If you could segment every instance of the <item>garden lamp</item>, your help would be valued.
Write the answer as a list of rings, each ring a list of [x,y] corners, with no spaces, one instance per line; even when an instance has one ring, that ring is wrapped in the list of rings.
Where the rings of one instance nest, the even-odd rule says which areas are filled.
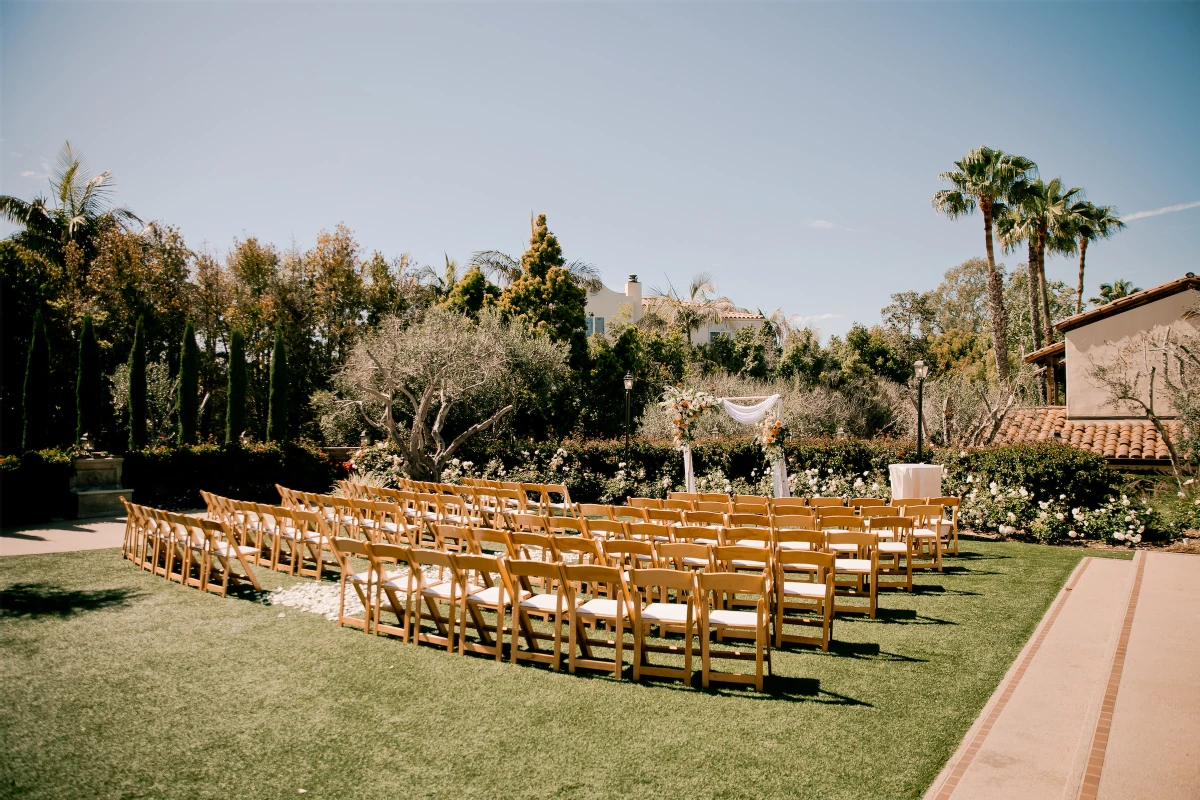
[[[631,391],[633,387],[633,377],[630,373],[626,373],[624,377],[625,401],[625,454],[624,459],[627,465],[629,464],[630,415],[631,395]]]
[[[360,447],[366,448],[371,446],[372,442],[367,430],[363,429],[360,434]]]
[[[923,384],[927,377],[929,369],[923,360],[919,360],[914,363],[914,374],[918,383],[918,397],[917,442],[916,461],[920,464],[923,460]]]

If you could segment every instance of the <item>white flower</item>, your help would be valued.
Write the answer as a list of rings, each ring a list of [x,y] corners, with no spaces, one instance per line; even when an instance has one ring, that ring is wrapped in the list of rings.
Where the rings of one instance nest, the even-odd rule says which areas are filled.
[[[1059,498],[1060,500],[1064,500],[1066,499],[1066,495],[1064,494],[1060,494]]]
[[[1028,492],[1024,487],[1020,487],[1019,492],[1020,496],[1023,497],[1028,497]]]
[[[1133,538],[1133,542],[1135,543],[1139,543],[1142,541],[1142,537],[1139,532],[1139,534],[1134,536]]]
[[[1008,519],[1011,523],[1016,521],[1016,517],[1015,513],[1011,512],[1010,511],[1007,515]]]
[[[1039,501],[1038,504],[1041,509],[1045,510],[1049,508],[1050,504],[1048,501]]]
[[[1127,515],[1123,518],[1125,522],[1129,522],[1133,521],[1133,516],[1131,515]]]
[[[1144,532],[1144,526],[1139,526],[1136,533],[1140,534]],[[1138,538],[1140,542],[1140,535]]]
[[[1186,498],[1186,493],[1182,491],[1181,491],[1177,493],[1178,497],[1182,498]]]
[[[623,470],[626,466],[626,462],[619,462],[618,467]]]
[[[1074,530],[1070,530],[1068,533],[1069,537],[1074,538],[1078,536],[1077,532]]]
[[[1119,541],[1123,541],[1125,537],[1125,533],[1119,531],[1113,534],[1113,538]]]
[[[1128,497],[1126,495],[1122,495],[1121,497],[1121,501],[1123,506],[1129,506],[1130,502]]]
[[[965,457],[967,456],[967,452],[966,450],[962,450],[959,455],[961,456],[959,457]]]
[[[974,475],[969,475],[967,479],[967,483],[973,483],[974,481]]]
[[[1061,512],[1057,512],[1055,516],[1058,521],[1063,521],[1065,518],[1065,514]]]
[[[471,461],[463,461],[462,464],[463,468],[467,469],[471,469],[474,465],[475,464]]]

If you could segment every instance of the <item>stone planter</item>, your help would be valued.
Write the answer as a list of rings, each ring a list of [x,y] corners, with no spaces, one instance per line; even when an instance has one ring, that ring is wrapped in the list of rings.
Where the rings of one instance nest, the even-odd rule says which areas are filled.
[[[76,518],[83,518],[121,515],[125,511],[121,498],[132,501],[133,489],[122,489],[122,475],[123,457],[82,457],[74,459],[74,473],[70,480],[70,490],[76,499]]]

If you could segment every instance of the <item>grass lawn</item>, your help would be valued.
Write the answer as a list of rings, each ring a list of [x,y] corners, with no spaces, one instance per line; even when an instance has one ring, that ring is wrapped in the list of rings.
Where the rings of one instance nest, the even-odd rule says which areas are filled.
[[[767,694],[723,689],[709,692],[669,683],[616,682],[605,676],[556,674],[538,666],[513,667],[341,629],[322,617],[233,597],[222,599],[152,577],[110,550],[0,558],[0,795],[7,798],[228,798],[321,797],[741,797],[918,798],[948,758],[1078,560],[1086,551],[1033,545],[968,541],[944,574],[923,574],[916,594],[884,593],[877,621],[837,618],[835,651],[777,650]],[[265,589],[292,580],[263,571]]]

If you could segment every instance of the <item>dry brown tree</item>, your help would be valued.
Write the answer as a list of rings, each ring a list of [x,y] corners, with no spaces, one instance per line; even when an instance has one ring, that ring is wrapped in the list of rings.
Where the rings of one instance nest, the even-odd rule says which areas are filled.
[[[335,381],[342,403],[356,407],[365,423],[384,434],[398,450],[409,475],[417,480],[436,480],[446,464],[469,438],[494,426],[520,403],[522,398],[547,394],[566,375],[565,348],[485,310],[478,321],[435,307],[413,322],[391,316],[358,342]],[[453,418],[454,434],[448,433]]]

